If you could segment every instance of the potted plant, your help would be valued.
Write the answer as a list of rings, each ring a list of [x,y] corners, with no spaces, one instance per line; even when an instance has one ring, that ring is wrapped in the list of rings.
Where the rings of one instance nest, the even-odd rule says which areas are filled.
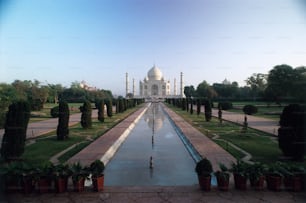
[[[89,174],[89,171],[87,167],[83,167],[79,162],[77,162],[71,165],[72,176],[72,178],[74,189],[74,191],[79,192],[85,191],[83,190],[85,189],[84,187],[85,179],[88,178]]]
[[[267,187],[269,190],[278,191],[282,190],[281,189],[283,174],[284,170],[283,165],[279,162],[275,162],[277,163],[270,164],[267,169],[266,175]]]
[[[104,170],[105,168],[104,163],[100,160],[96,160],[90,164],[89,170],[91,174],[91,177],[93,186],[93,190],[98,192],[99,191],[103,191],[104,187]]]
[[[299,166],[294,164],[289,164],[285,166],[284,167],[284,185],[287,190],[291,191],[298,192],[303,190],[303,178],[305,173],[305,169],[303,166]]]
[[[51,191],[52,187],[52,177],[54,166],[51,162],[48,162],[41,165],[37,168],[36,169],[35,178],[37,182],[38,189],[40,193],[46,193]]]
[[[0,173],[3,178],[5,187],[5,191],[6,193],[10,193],[19,192],[21,189],[21,178],[22,170],[20,162],[9,162],[11,163],[6,163],[0,166]]]
[[[248,173],[248,169],[249,165],[246,163],[238,159],[236,163],[233,162],[231,165],[231,169],[230,169],[233,174],[234,178],[235,188],[239,190],[246,190],[247,188]]]
[[[204,158],[198,162],[197,163],[195,168],[196,174],[197,172],[199,184],[201,189],[206,191],[210,191],[211,187],[211,174],[213,171],[212,165],[210,161],[208,159]]]
[[[224,165],[225,164],[219,163],[219,166],[220,170],[219,170],[214,173],[217,179],[217,181],[218,189],[222,191],[228,191],[229,187],[229,183],[230,175],[228,168]]]
[[[55,166],[54,165],[53,176],[53,177],[55,185],[56,192],[60,193],[68,191],[67,190],[68,182],[68,178],[71,176],[72,172],[69,166],[70,165],[64,164],[59,164]]]
[[[256,190],[263,190],[264,186],[265,175],[266,167],[264,164],[258,162],[253,164],[248,167],[250,183],[251,187],[255,189]]]
[[[34,189],[34,182],[35,170],[32,165],[28,164],[29,163],[22,162],[20,166],[20,171],[21,183],[22,191],[26,194],[31,194]]]

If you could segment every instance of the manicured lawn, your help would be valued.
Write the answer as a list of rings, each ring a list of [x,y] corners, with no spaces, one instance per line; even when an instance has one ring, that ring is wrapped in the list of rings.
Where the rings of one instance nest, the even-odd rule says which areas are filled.
[[[27,146],[23,155],[22,158],[26,161],[32,164],[39,164],[43,163],[48,162],[50,158],[59,152],[64,150],[70,146],[83,140],[85,140],[81,137],[75,136],[71,136],[69,139],[61,141],[57,141],[55,135],[54,137],[42,139],[38,139],[34,144]]]

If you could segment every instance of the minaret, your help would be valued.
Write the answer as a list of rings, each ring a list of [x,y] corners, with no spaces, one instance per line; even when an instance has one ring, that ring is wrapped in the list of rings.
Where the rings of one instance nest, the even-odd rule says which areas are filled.
[[[129,84],[128,77],[128,73],[126,73],[126,97],[128,95],[129,91]]]
[[[183,97],[183,74],[181,71],[180,78],[180,95],[182,99]]]
[[[174,96],[178,95],[177,94],[177,89],[176,82],[176,78],[174,78]]]
[[[133,90],[133,98],[135,95],[135,79],[133,77],[133,88],[132,86]]]

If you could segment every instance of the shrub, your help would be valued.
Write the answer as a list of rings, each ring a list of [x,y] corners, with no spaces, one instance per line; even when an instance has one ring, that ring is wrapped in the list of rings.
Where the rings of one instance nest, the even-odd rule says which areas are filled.
[[[6,116],[5,132],[4,133],[2,142],[1,153],[2,157],[6,160],[11,160],[15,159],[19,157],[23,154],[25,144],[27,128],[30,116],[30,106],[28,102],[24,101],[18,101],[13,103],[9,106],[9,110]]]
[[[105,117],[104,116],[104,104],[105,106],[104,100],[100,100],[102,101],[99,101],[97,105],[96,105],[98,109],[98,119],[100,122],[104,122]]]
[[[52,108],[51,107],[50,114],[53,118],[58,118],[59,116],[59,106],[56,106]]]
[[[212,117],[212,111],[211,102],[208,100],[206,100],[204,106],[205,104],[205,118],[208,123],[211,119]]]
[[[305,152],[305,148],[306,126],[306,110],[303,106],[296,104],[290,104],[284,108],[282,113],[280,117],[280,127],[278,131],[278,135],[279,147],[282,151],[284,155],[292,157],[297,160],[303,160]]]
[[[107,109],[107,116],[111,118],[112,116],[112,101],[109,99],[105,101],[105,102]]]
[[[81,119],[81,126],[86,129],[92,127],[92,112],[91,103],[88,101],[86,101],[82,104],[84,105],[80,107],[80,111],[82,112]]]
[[[69,113],[70,115],[69,108],[67,102],[63,101],[62,100],[59,104],[59,111],[57,131],[57,140],[63,140],[67,138],[69,133]]]
[[[243,108],[243,112],[248,115],[256,114],[258,111],[257,107],[253,105],[245,105]]]
[[[233,108],[233,106],[231,102],[219,102],[218,104],[218,108],[219,110],[221,106],[222,110],[228,110]]]

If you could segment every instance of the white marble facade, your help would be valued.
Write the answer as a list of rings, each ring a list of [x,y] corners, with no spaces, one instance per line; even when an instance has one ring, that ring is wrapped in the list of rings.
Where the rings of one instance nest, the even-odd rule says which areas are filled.
[[[170,81],[166,81],[163,77],[162,73],[160,69],[154,65],[148,72],[147,77],[145,77],[143,81],[140,81],[139,88],[139,95],[143,97],[151,97],[162,98],[170,95]]]

